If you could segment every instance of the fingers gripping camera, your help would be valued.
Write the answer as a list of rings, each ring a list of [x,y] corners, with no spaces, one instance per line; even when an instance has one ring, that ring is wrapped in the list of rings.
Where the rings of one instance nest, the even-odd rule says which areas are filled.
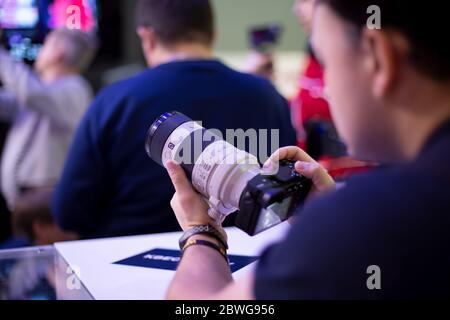
[[[211,130],[207,130],[183,114],[176,112],[170,112],[159,117],[151,126],[148,133],[146,144],[147,154],[155,161],[163,166],[168,160],[174,160],[182,166],[195,189],[207,199],[210,205],[209,215],[217,221],[222,222],[228,215],[237,211],[236,226],[251,235],[255,235],[288,219],[304,200],[311,189],[311,181],[296,173],[294,169],[294,163],[290,161],[282,161],[278,171],[271,176],[264,175],[256,157],[235,147],[222,139],[221,135]]]

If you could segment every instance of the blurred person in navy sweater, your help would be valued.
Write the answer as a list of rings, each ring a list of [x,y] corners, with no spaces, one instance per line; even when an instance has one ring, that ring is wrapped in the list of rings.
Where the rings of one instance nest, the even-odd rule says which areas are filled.
[[[138,2],[136,13],[138,34],[141,40],[144,54],[150,69],[128,80],[112,85],[101,92],[83,120],[71,149],[65,169],[53,200],[53,210],[56,220],[63,229],[77,232],[84,238],[121,236],[179,230],[178,224],[169,203],[174,190],[165,170],[149,159],[143,149],[147,131],[155,119],[165,112],[177,110],[196,120],[202,120],[205,127],[218,129],[225,133],[225,129],[280,129],[280,146],[295,144],[295,133],[291,123],[287,102],[267,80],[250,75],[239,73],[229,68],[213,57],[214,27],[213,11],[209,0],[143,0]]]

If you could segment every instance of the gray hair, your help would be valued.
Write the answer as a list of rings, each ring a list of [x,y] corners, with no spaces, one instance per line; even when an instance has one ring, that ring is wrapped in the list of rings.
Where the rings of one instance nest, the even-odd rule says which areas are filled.
[[[98,49],[98,42],[97,38],[94,34],[82,32],[81,30],[62,28],[53,31],[50,35],[56,37],[56,40],[62,44],[64,48],[64,58],[63,63],[67,66],[76,70],[82,73],[90,65]]]

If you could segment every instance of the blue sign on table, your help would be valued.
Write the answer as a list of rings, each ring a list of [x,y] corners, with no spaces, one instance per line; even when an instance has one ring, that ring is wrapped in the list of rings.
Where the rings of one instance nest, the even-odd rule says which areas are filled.
[[[155,249],[150,251],[133,256],[113,263],[115,264],[140,267],[156,269],[170,270],[175,271],[180,260],[180,250]],[[259,258],[245,256],[229,255],[230,264],[230,268],[233,273],[256,261]]]

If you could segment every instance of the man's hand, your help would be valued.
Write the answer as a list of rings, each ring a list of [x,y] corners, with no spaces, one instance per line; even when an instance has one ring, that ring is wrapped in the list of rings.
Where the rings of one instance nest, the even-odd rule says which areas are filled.
[[[208,214],[209,206],[202,196],[196,192],[187,178],[181,166],[170,160],[166,165],[167,170],[175,188],[176,192],[171,201],[171,205],[176,215],[178,221],[182,229],[185,231],[195,226],[211,224],[226,237],[225,233],[220,225],[217,224]]]
[[[282,160],[292,160],[296,161],[295,166],[296,171],[306,177],[312,180],[314,185],[312,194],[320,194],[335,190],[336,186],[335,182],[325,169],[305,152],[297,147],[284,147],[275,152],[265,164],[263,170],[270,172],[277,163]]]

